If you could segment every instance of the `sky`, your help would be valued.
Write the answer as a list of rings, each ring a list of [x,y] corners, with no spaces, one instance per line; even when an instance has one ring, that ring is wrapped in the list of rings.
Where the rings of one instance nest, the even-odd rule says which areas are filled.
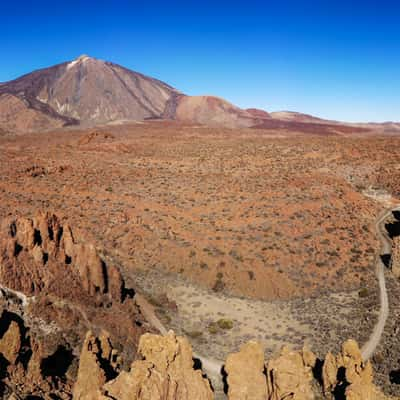
[[[184,1],[82,1],[3,1],[0,6],[0,82],[7,81],[34,70],[77,58],[82,54],[117,63],[131,69],[162,80],[190,95],[217,95],[243,108],[254,107],[269,111],[290,110],[312,114],[320,117],[345,121],[400,121],[400,2],[392,1],[325,0],[315,1],[246,1],[204,0],[196,2]]]

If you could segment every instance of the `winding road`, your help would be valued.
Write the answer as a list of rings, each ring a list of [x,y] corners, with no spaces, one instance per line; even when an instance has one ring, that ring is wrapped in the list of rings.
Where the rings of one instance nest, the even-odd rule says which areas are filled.
[[[399,210],[400,206],[382,212],[376,221],[375,226],[376,232],[381,244],[380,252],[376,257],[375,264],[376,262],[376,272],[378,280],[380,292],[380,310],[378,320],[374,328],[368,341],[364,345],[361,350],[363,360],[365,361],[371,358],[380,342],[385,326],[385,324],[389,314],[389,304],[387,291],[384,272],[385,270],[385,266],[382,260],[381,256],[391,254],[391,240],[385,228],[384,223],[387,218],[395,211]]]
[[[400,211],[400,205],[391,209],[383,211],[377,218],[375,224],[376,232],[381,245],[380,250],[375,259],[376,274],[378,279],[380,294],[380,308],[378,320],[374,327],[369,339],[363,346],[361,350],[363,360],[365,361],[371,358],[380,342],[389,313],[389,303],[385,277],[385,266],[382,260],[381,255],[391,254],[391,240],[385,228],[384,223],[391,215],[393,211]],[[200,360],[202,365],[203,370],[211,380],[215,388],[222,384],[222,374],[223,362],[202,356],[194,352],[194,357]],[[155,314],[154,309],[141,295],[137,302],[148,322],[165,335],[167,330]]]

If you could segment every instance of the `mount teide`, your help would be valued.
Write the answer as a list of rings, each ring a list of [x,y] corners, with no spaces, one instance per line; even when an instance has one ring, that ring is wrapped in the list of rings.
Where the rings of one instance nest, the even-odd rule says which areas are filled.
[[[53,118],[52,124],[59,125],[59,121],[63,121],[63,124],[70,124],[103,123],[119,119],[142,120],[150,118],[160,118],[165,110],[167,102],[179,95],[179,92],[168,85],[162,82],[128,70],[115,64],[99,60],[86,56],[81,56],[75,61],[64,63],[28,74],[0,86],[0,94],[6,94],[17,97],[30,109]]]
[[[221,99],[209,96],[189,97],[161,81],[127,69],[119,65],[83,55],[75,60],[32,72],[17,79],[0,85],[0,129],[12,131],[25,131],[58,127],[77,124],[84,125],[94,125],[119,120],[176,119],[190,122],[232,127],[253,126],[261,120]]]

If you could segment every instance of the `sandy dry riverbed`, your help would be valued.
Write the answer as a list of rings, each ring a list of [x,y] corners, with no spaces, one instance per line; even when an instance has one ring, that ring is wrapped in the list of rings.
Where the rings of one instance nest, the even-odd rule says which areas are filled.
[[[157,271],[142,273],[135,272],[134,282],[156,308],[157,314],[164,325],[180,334],[185,334],[191,341],[196,352],[218,360],[224,360],[229,352],[236,351],[241,344],[251,339],[256,339],[264,345],[268,357],[286,343],[295,347],[302,347],[303,343],[308,343],[312,349],[322,356],[327,350],[337,350],[343,340],[353,337],[361,343],[365,342],[372,327],[376,320],[379,308],[378,294],[376,288],[369,288],[367,297],[360,297],[358,291],[335,293],[314,298],[267,302],[230,296],[208,290],[190,283],[180,277],[163,274]],[[229,321],[232,325],[231,329],[222,329],[217,322],[221,320]]]

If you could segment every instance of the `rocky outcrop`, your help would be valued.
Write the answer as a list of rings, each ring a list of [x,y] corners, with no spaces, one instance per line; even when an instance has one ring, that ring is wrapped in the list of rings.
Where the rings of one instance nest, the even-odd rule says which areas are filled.
[[[97,335],[91,331],[87,332],[81,351],[77,373],[70,372],[73,364],[69,361],[65,364],[68,368],[59,368],[65,361],[65,355],[58,346],[56,351],[49,346],[47,338],[38,338],[24,326],[19,316],[5,311],[0,318],[0,395],[6,398],[12,393],[19,398],[24,398],[29,394],[48,399],[54,398],[84,400],[214,400],[214,394],[209,382],[203,375],[201,370],[194,369],[192,350],[187,338],[177,337],[171,330],[165,337],[148,333],[141,336],[136,359],[127,370],[123,370],[120,352],[116,350],[108,333],[102,331]],[[284,346],[278,356],[264,363],[264,350],[261,345],[253,341],[243,345],[239,352],[228,355],[225,366],[228,400],[310,400],[314,399],[379,400],[389,400],[373,385],[373,373],[371,363],[363,363],[357,343],[350,340],[343,344],[341,353],[335,357],[329,352],[324,362],[321,376],[322,386],[313,376],[317,368],[315,355],[310,350],[293,351]]]
[[[349,340],[343,343],[341,353],[335,358],[330,352],[326,357],[323,365],[322,374],[324,393],[328,397],[330,393],[334,393],[342,398],[349,400],[371,400],[384,399],[384,397],[375,386],[373,383],[373,370],[370,361],[363,362],[360,350],[357,343],[353,340]]]
[[[268,400],[314,400],[314,394],[311,385],[313,376],[312,369],[314,365],[309,364],[315,361],[315,357],[313,357],[309,351],[300,352],[292,351],[288,347],[283,347],[278,357],[267,362],[267,374],[268,396]]]
[[[331,352],[328,352],[325,358],[323,365],[322,372],[323,392],[326,396],[333,392],[334,388],[336,387],[337,381],[338,368],[336,358]]]
[[[395,277],[400,278],[400,236],[395,236],[393,239],[392,246],[392,250],[391,263],[392,273],[393,273]]]
[[[79,242],[75,239],[72,229],[66,224],[62,224],[60,220],[56,215],[48,213],[39,213],[34,219],[22,218],[6,221],[3,225],[0,235],[0,280],[1,284],[29,295],[33,295],[42,291],[53,292],[71,290],[76,286],[81,286],[90,296],[107,295],[113,300],[122,301],[124,294],[124,283],[119,271],[115,266],[106,264],[93,245]]]
[[[125,289],[124,281],[118,269],[112,265],[107,265],[94,246],[78,240],[72,228],[51,213],[41,213],[33,218],[11,218],[3,222],[0,229],[0,311],[5,310],[0,319],[0,398],[2,393],[2,384],[20,388],[16,393],[24,396],[28,394],[49,398],[50,394],[60,398],[71,396],[72,386],[77,378],[78,363],[76,358],[87,331],[92,329],[108,331],[110,336],[102,334],[98,338],[86,337],[85,345],[88,350],[82,361],[82,369],[93,373],[97,370],[89,364],[90,358],[97,360],[99,376],[104,376],[100,383],[104,383],[117,375],[121,360],[111,346],[111,338],[122,351],[128,367],[136,353],[140,335],[152,328],[145,321],[133,299],[134,291]]]
[[[25,325],[23,319],[17,314],[3,309],[0,319],[0,328],[1,332],[0,345],[0,396],[5,399],[10,393],[10,389],[14,390],[13,394],[18,397],[24,398],[28,395],[40,395],[44,394],[62,399],[67,398],[71,390],[70,383],[66,377],[67,370],[71,365],[70,360],[60,360],[54,356],[51,341],[48,337],[39,337],[28,329]]]
[[[117,351],[113,349],[108,335],[104,332],[97,338],[90,330],[86,336],[82,349],[79,366],[78,374],[74,389],[73,395],[75,400],[96,398],[101,387],[109,380],[113,378],[118,374],[120,366],[120,359]]]
[[[77,382],[74,389],[74,398],[79,399],[105,399],[103,398],[126,400],[130,399],[141,400],[187,400],[191,399],[204,400],[212,400],[213,394],[209,382],[203,377],[201,371],[193,369],[192,349],[186,338],[177,337],[171,332],[164,336],[160,336],[152,334],[144,334],[140,340],[138,353],[144,359],[133,362],[129,372],[121,372],[115,379],[103,384],[107,380],[102,363],[98,361],[98,348],[91,345],[95,339],[89,334],[82,351]],[[93,377],[89,383],[89,377]]]
[[[264,361],[264,350],[260,344],[256,342],[249,342],[243,345],[238,353],[230,354],[227,358],[225,366],[225,370],[227,374],[228,392],[228,396],[230,400],[252,399],[253,400],[265,400],[267,397],[267,386],[266,377],[264,372],[265,368]]]

